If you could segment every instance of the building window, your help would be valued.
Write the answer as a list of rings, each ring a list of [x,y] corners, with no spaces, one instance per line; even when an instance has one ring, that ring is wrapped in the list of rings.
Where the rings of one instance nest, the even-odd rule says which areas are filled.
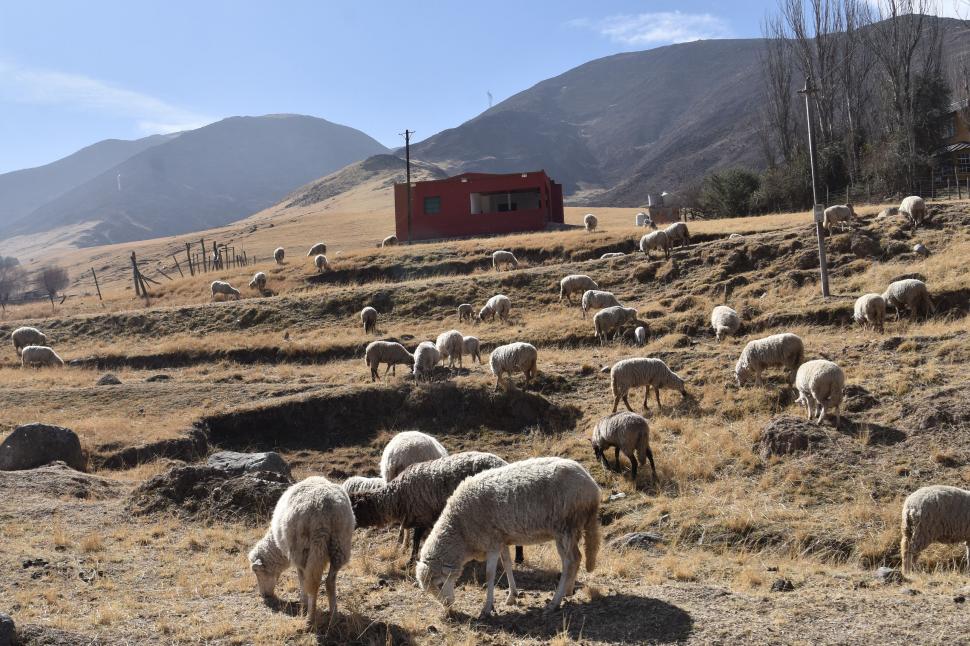
[[[425,215],[439,214],[441,211],[441,200],[440,196],[433,196],[431,197],[425,197],[423,201],[423,211]]]
[[[540,190],[526,190],[512,191],[493,193],[470,193],[470,214],[505,213],[519,211],[532,211],[540,208],[541,203]]]

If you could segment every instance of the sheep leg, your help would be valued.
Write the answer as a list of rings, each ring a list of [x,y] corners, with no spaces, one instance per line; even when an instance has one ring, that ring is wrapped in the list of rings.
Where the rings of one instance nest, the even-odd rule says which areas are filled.
[[[636,482],[637,478],[637,474],[638,462],[635,456],[631,454],[628,456],[631,463],[631,467],[632,481]]]
[[[512,569],[512,562],[509,549],[505,544],[500,555],[502,560],[502,564],[508,580],[509,589],[506,601],[506,605],[516,605],[517,590]],[[517,551],[522,548],[517,545]]]
[[[970,540],[965,541],[965,558],[968,570],[970,567]]]
[[[500,557],[499,550],[488,552],[486,559],[486,575],[487,585],[486,600],[483,608],[478,619],[486,619],[493,613],[494,603],[494,586],[498,561]]]
[[[648,400],[649,398],[650,386],[648,385],[645,390],[645,393],[643,403],[643,407],[645,412],[649,412]]]
[[[550,613],[558,609],[566,592],[569,576],[569,572],[572,567],[572,557],[570,551],[565,543],[565,536],[559,536],[556,541],[556,547],[562,563],[562,571],[558,587],[554,596],[544,610],[545,613]]]
[[[312,632],[316,632],[318,625],[316,610],[316,602],[322,578],[324,563],[310,563],[304,572],[303,585],[307,601],[307,614]]]
[[[658,412],[662,410],[660,399],[660,390],[658,386],[654,386],[655,394],[658,410]]]
[[[412,545],[411,556],[408,565],[417,563],[419,547],[426,531],[426,528],[418,526],[413,529],[412,536]]]
[[[579,538],[578,533],[570,538],[570,549],[569,553],[571,560],[565,592],[565,596],[569,597],[573,595],[575,590],[575,584],[581,562],[579,546]]]
[[[614,447],[614,458],[615,466],[614,468],[617,473],[621,472],[621,467],[619,455],[620,455],[620,451],[619,447]]]
[[[655,483],[657,480],[657,473],[655,467],[654,459],[652,449],[647,445],[645,452],[647,458],[651,467],[652,479]],[[643,455],[640,458],[641,462],[643,459]]]
[[[327,594],[329,611],[328,628],[332,626],[337,614],[336,610],[337,606],[335,581],[336,581],[337,570],[331,566],[326,579],[325,586]]]

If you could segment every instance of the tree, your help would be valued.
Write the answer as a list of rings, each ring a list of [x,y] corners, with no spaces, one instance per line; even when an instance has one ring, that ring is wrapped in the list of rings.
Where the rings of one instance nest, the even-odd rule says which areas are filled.
[[[11,299],[23,290],[25,273],[17,258],[0,256],[0,309],[5,313],[7,305]]]
[[[62,267],[54,265],[48,265],[41,268],[38,274],[37,287],[48,295],[52,306],[52,310],[54,310],[54,297],[69,285],[69,276],[67,270]]]
[[[701,188],[701,203],[704,209],[713,213],[720,217],[739,217],[749,214],[753,196],[759,186],[760,181],[757,174],[749,170],[741,168],[734,168],[713,173],[706,177]]]

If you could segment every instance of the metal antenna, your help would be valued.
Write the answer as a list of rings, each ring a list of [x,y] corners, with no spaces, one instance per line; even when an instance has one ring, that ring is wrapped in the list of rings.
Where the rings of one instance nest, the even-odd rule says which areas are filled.
[[[409,246],[412,241],[412,209],[411,186],[410,140],[410,137],[414,132],[407,129],[403,133],[399,133],[405,138],[406,164],[406,180],[407,202],[407,230],[408,234],[407,239]]]
[[[805,79],[805,87],[797,92],[804,95],[805,99],[806,115],[813,198],[813,211],[816,229],[820,270],[821,285],[823,298],[830,297],[827,261],[825,243],[822,225],[825,205],[819,203],[816,181],[815,141],[813,134],[813,127],[811,107],[811,98],[817,91],[813,84],[810,76]]]

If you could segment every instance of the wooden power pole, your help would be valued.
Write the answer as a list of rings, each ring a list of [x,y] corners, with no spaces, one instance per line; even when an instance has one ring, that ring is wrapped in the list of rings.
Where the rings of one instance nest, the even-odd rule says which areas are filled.
[[[822,224],[824,210],[824,206],[819,203],[816,177],[815,142],[813,134],[813,127],[811,107],[811,96],[815,94],[817,90],[812,83],[811,77],[806,77],[804,88],[798,92],[804,95],[805,99],[809,154],[810,160],[813,200],[813,211],[817,237],[821,284],[823,299],[830,296],[825,242]]]
[[[410,246],[412,240],[412,208],[411,185],[410,150],[410,136],[415,132],[406,129],[403,135],[405,139],[406,167],[407,223],[407,241]]]

